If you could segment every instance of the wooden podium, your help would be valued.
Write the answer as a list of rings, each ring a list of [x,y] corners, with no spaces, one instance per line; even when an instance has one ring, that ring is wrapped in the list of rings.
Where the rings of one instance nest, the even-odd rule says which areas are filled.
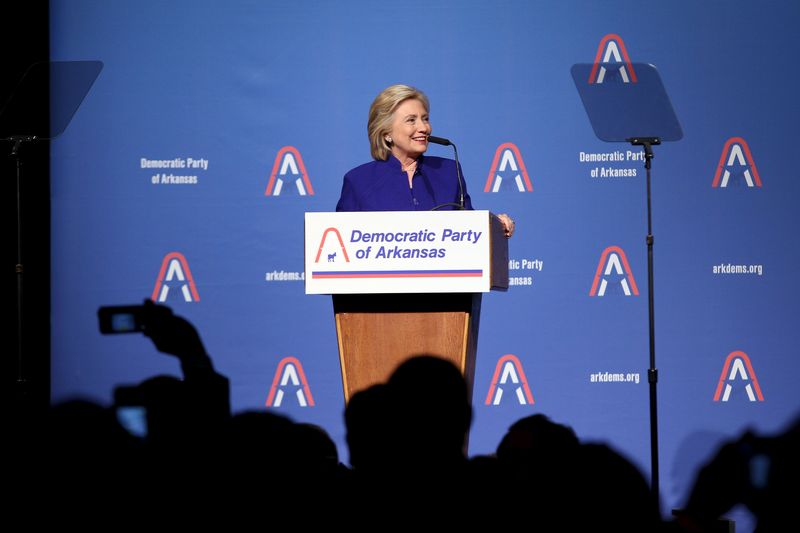
[[[508,245],[500,221],[487,211],[456,212],[306,213],[306,293],[332,294],[345,400],[349,400],[354,393],[387,380],[398,365],[416,355],[433,355],[452,361],[465,376],[471,398],[476,355],[482,293],[491,290],[506,290],[508,286]]]

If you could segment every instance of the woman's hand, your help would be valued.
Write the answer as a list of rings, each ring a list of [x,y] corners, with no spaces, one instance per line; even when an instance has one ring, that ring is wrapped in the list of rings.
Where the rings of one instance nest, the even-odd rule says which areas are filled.
[[[513,235],[515,228],[515,224],[513,220],[506,214],[498,214],[497,216],[503,225],[505,235],[508,239]]]

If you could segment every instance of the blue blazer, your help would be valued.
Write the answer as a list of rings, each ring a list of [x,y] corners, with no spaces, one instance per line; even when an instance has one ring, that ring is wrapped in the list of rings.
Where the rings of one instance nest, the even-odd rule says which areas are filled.
[[[385,161],[375,160],[352,169],[345,175],[341,195],[335,211],[424,211],[446,203],[458,203],[459,189],[456,164],[453,160],[430,156],[421,155],[417,162],[417,168],[412,180],[413,186],[409,187],[407,174],[402,169],[400,161],[392,155]],[[465,209],[474,209],[464,183]],[[446,210],[458,209],[449,205],[441,209]]]

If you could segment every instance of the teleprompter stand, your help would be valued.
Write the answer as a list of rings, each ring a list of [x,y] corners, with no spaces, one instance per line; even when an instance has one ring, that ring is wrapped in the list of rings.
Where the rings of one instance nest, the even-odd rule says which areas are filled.
[[[10,98],[0,111],[0,141],[8,141],[11,145],[10,155],[16,162],[16,220],[17,242],[16,278],[17,292],[17,342],[15,398],[24,402],[27,396],[28,384],[27,368],[23,347],[23,281],[24,269],[22,255],[22,185],[25,145],[38,141],[49,141],[59,136],[66,128],[102,69],[101,61],[56,61],[36,63],[29,67]]]
[[[657,391],[658,373],[655,361],[655,322],[654,317],[653,238],[651,210],[651,162],[654,156],[652,149],[663,141],[677,141],[683,137],[682,130],[657,71],[653,65],[640,63],[619,62],[612,63],[576,64],[571,69],[572,76],[596,136],[605,142],[624,142],[643,147],[645,157],[647,217],[648,295],[649,338],[649,366],[648,370],[651,458],[651,488],[657,507],[659,500],[658,421],[657,414]]]

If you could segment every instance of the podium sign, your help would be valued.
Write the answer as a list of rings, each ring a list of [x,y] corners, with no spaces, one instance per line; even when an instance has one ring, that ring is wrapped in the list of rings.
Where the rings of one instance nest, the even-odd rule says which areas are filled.
[[[490,266],[491,224],[489,211],[305,213],[305,294],[426,293],[469,293],[488,292],[492,289]]]

